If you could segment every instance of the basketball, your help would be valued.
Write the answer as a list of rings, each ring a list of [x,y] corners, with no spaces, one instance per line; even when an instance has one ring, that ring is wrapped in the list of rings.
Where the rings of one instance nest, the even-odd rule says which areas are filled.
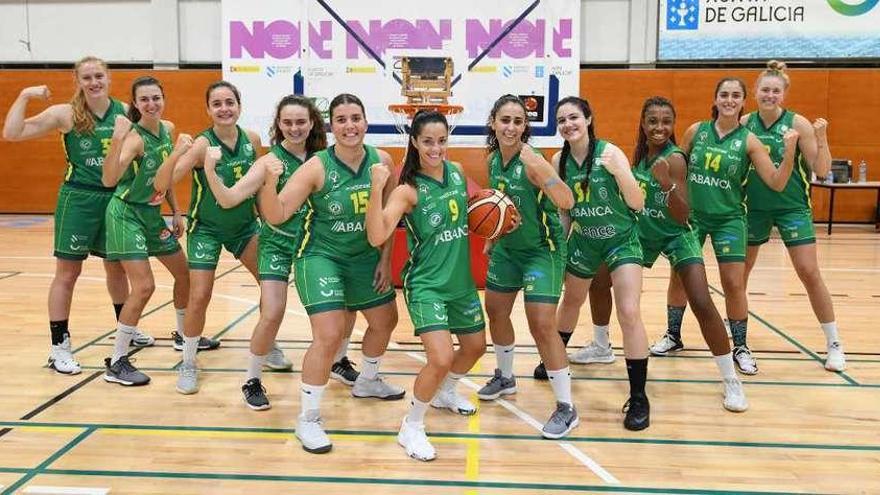
[[[495,240],[510,231],[517,213],[515,205],[507,195],[495,189],[483,189],[470,199],[468,207],[468,221],[470,231],[479,236],[491,240]]]

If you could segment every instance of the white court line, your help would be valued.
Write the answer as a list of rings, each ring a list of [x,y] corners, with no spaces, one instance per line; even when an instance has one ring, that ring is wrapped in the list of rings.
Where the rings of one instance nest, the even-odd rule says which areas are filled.
[[[560,447],[584,465],[600,478],[607,484],[621,484],[619,481],[599,464],[582,451],[572,444],[565,442],[556,442]],[[493,401],[539,432],[542,432],[543,424],[524,411],[507,401],[499,398]],[[480,389],[479,385],[467,378],[464,378],[459,381],[466,386],[476,391]],[[412,352],[405,352],[406,355],[422,363],[428,362],[425,357]],[[402,347],[393,342],[389,342],[389,347],[394,348]]]
[[[110,488],[97,488],[85,487],[81,488],[77,487],[49,486],[37,486],[33,485],[25,488],[21,493],[40,495],[105,495],[110,492]]]

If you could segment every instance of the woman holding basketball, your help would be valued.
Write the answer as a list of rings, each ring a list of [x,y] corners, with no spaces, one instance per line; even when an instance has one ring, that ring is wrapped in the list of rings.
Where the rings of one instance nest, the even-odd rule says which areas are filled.
[[[741,121],[769,150],[774,164],[782,162],[785,150],[782,137],[787,129],[795,129],[799,135],[795,157],[795,170],[781,193],[770,189],[760,180],[755,171],[750,171],[747,192],[748,247],[746,257],[746,282],[757,259],[760,246],[768,241],[771,228],[775,225],[780,234],[796,272],[806,290],[814,313],[826,338],[827,355],[824,367],[830,371],[843,371],[846,366],[844,353],[840,341],[831,297],[819,270],[809,195],[809,179],[811,171],[823,178],[831,167],[831,156],[827,139],[827,122],[820,118],[811,124],[805,117],[782,107],[790,82],[785,62],[769,61],[766,69],[758,76],[756,96],[758,111],[744,116]]]
[[[519,227],[493,244],[487,243],[490,254],[486,288],[486,306],[497,364],[494,376],[477,394],[481,400],[491,400],[517,392],[513,371],[515,336],[510,316],[517,292],[524,289],[525,308],[530,330],[548,372],[557,405],[541,434],[548,438],[560,438],[577,426],[579,419],[571,398],[571,379],[564,346],[556,331],[555,312],[561,290],[565,258],[565,239],[557,208],[570,209],[574,203],[573,194],[549,163],[527,144],[530,132],[524,104],[517,96],[507,94],[494,103],[488,119],[487,138],[489,177],[491,187],[507,194],[515,204],[521,219]]]
[[[645,205],[638,223],[639,238],[642,246],[644,267],[650,268],[661,253],[669,260],[670,265],[681,281],[699,323],[701,331],[721,373],[724,386],[723,408],[735,412],[745,411],[748,407],[742,385],[736,374],[729,342],[720,316],[710,296],[701,249],[694,231],[688,223],[689,208],[686,173],[687,168],[685,154],[674,143],[675,111],[671,102],[663,97],[647,98],[643,106],[634,158],[634,173],[645,198]]]
[[[117,116],[110,146],[102,172],[102,182],[105,187],[117,187],[106,209],[107,241],[108,259],[121,261],[131,287],[131,291],[122,309],[116,331],[113,357],[105,359],[105,380],[127,386],[147,384],[150,379],[131,364],[127,357],[128,345],[137,330],[137,325],[143,310],[155,290],[154,278],[148,257],[155,255],[174,277],[174,305],[180,314],[185,309],[189,292],[189,283],[185,257],[177,241],[182,232],[172,232],[167,229],[159,207],[166,195],[171,193],[166,184],[157,187],[154,183],[156,176],[173,169],[178,159],[187,152],[193,141],[187,134],[179,134],[176,146],[172,149],[173,123],[161,119],[165,104],[163,89],[159,81],[149,76],[143,76],[132,82],[132,99],[127,117]]]
[[[746,228],[745,189],[751,163],[757,177],[776,192],[784,189],[792,172],[799,133],[793,129],[787,129],[782,136],[783,145],[781,167],[775,167],[765,147],[758,138],[740,123],[746,90],[744,82],[735,78],[723,78],[716,86],[711,120],[695,123],[688,128],[682,141],[681,149],[690,156],[688,171],[688,189],[691,208],[689,222],[696,232],[699,246],[710,236],[718,264],[734,346],[733,357],[735,364],[741,373],[752,375],[758,373],[757,365],[745,341],[748,309],[745,287]],[[670,279],[668,309],[670,313],[669,320],[679,322],[678,328],[669,328],[666,335],[650,349],[653,354],[663,354],[683,348],[680,336],[680,323],[687,299],[681,279],[673,273]]]
[[[260,209],[266,221],[277,226],[287,221],[309,200],[312,209],[305,221],[304,231],[294,264],[297,291],[310,319],[314,339],[303,360],[302,387],[302,407],[295,433],[307,452],[326,453],[333,447],[321,425],[320,408],[321,396],[329,379],[331,365],[346,332],[346,311],[362,311],[369,325],[363,340],[364,365],[352,389],[354,397],[375,397],[387,400],[402,399],[405,393],[402,388],[386,383],[378,374],[381,359],[397,321],[390,267],[391,240],[379,250],[369,244],[365,230],[365,216],[370,197],[370,165],[390,167],[392,162],[388,153],[363,144],[367,124],[363,104],[355,95],[339,94],[330,103],[331,128],[337,144],[317,153],[298,168],[279,193],[277,184],[283,169],[280,163],[269,164],[267,179],[259,194]],[[388,181],[383,192],[383,200],[395,186],[395,181]]]
[[[55,274],[50,285],[48,303],[51,344],[48,362],[50,368],[62,374],[78,374],[82,370],[72,353],[69,326],[70,309],[75,285],[82,269],[82,262],[91,254],[103,258],[107,287],[117,318],[128,295],[128,283],[120,263],[107,260],[104,213],[114,190],[101,183],[101,170],[112,136],[115,117],[126,113],[127,105],[109,96],[110,76],[105,61],[91,56],[80,59],[74,66],[75,94],[69,103],[53,105],[35,116],[25,118],[29,100],[46,100],[51,97],[47,86],[26,87],[8,110],[3,130],[3,138],[10,141],[20,141],[39,138],[53,132],[61,132],[68,167],[58,197],[54,220],[54,255],[56,259]],[[140,347],[153,345],[155,339],[139,331],[132,339],[132,345]]]
[[[416,332],[425,347],[427,362],[416,377],[411,408],[403,422],[397,439],[411,457],[424,461],[433,460],[437,454],[425,435],[424,417],[429,405],[465,415],[473,415],[477,408],[455,391],[457,383],[486,351],[483,312],[470,269],[467,208],[468,201],[466,177],[458,164],[445,160],[449,126],[445,117],[436,111],[418,113],[414,116],[399,185],[392,192],[383,210],[381,196],[391,173],[387,167],[375,166],[371,169],[372,189],[367,214],[367,235],[372,246],[381,246],[389,239],[402,217],[407,229],[410,257],[403,274],[405,300]],[[460,347],[454,350],[451,334],[457,335]]]
[[[625,413],[624,426],[630,430],[642,430],[650,425],[650,406],[645,390],[648,360],[648,344],[640,313],[640,299],[642,279],[642,250],[639,241],[635,212],[644,208],[644,198],[632,173],[627,158],[619,148],[608,142],[596,139],[592,111],[587,101],[576,96],[561,99],[556,109],[557,126],[565,142],[561,151],[552,157],[566,183],[575,193],[575,206],[569,210],[570,226],[564,295],[557,314],[558,329],[569,331],[575,327],[592,280],[602,264],[606,265],[611,277],[618,318],[622,329],[630,390],[629,398],[624,407]]]

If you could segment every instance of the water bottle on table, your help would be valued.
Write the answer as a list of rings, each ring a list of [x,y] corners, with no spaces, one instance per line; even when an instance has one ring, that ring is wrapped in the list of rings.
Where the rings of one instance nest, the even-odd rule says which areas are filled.
[[[825,178],[824,182],[827,184],[833,184],[834,182],[834,178],[832,170],[829,170],[826,175]]]
[[[858,171],[858,182],[862,183],[867,182],[867,165],[864,159],[860,161]]]

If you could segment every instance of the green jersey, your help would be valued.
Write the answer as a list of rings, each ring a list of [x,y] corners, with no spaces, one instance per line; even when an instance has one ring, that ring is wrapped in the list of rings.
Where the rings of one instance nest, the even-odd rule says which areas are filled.
[[[503,236],[497,241],[497,245],[512,252],[525,252],[541,250],[557,251],[564,242],[564,236],[556,207],[539,187],[532,184],[526,175],[525,167],[518,153],[511,158],[508,163],[504,165],[500,150],[496,150],[489,156],[489,173],[490,187],[499,190],[509,196],[514,203],[522,219],[522,223],[515,231]]]
[[[802,156],[798,148],[794,158],[794,168],[784,190],[780,192],[774,191],[763,182],[752,166],[750,170],[748,183],[746,188],[749,211],[777,211],[810,208],[809,185],[811,171]],[[757,112],[753,112],[748,116],[746,127],[764,144],[768,151],[775,167],[779,168],[783,160],[784,152],[784,144],[783,137],[786,131],[794,127],[795,112],[784,110],[781,116],[767,128]]]
[[[292,154],[280,144],[274,144],[270,151],[282,164],[284,168],[278,180],[277,191],[280,192],[293,174],[304,162]],[[279,225],[272,225],[267,222],[263,224],[268,226],[272,229],[288,236],[298,238],[302,231],[304,220],[311,208],[308,200],[292,217],[285,222]]]
[[[94,132],[87,134],[81,134],[73,129],[62,136],[67,165],[64,181],[76,186],[83,186],[90,189],[113,190],[102,185],[102,168],[105,157],[110,147],[116,115],[125,115],[125,109],[122,103],[114,99],[110,99],[110,105],[102,118],[92,115],[95,121]]]
[[[254,208],[255,198],[251,197],[232,208],[224,208],[219,205],[208,184],[203,167],[194,168],[189,214],[189,232],[193,232],[200,224],[223,230],[237,230],[243,225],[255,222],[256,216]],[[210,128],[199,134],[208,140],[210,146],[218,146],[221,150],[221,156],[216,165],[216,173],[225,187],[231,187],[246,174],[256,159],[256,153],[246,133],[237,125],[237,137],[234,149],[229,148]]]
[[[720,139],[713,121],[706,121],[700,123],[692,142],[688,172],[690,206],[692,214],[715,217],[728,217],[745,215],[745,191],[750,165],[747,148],[749,130],[743,126],[739,126]]]
[[[615,178],[605,167],[601,160],[607,142],[599,140],[596,144],[593,156],[585,159],[593,162],[589,173],[588,186],[584,188],[584,182],[587,177],[586,163],[578,164],[572,155],[568,156],[565,165],[565,182],[574,192],[575,204],[569,212],[571,217],[572,231],[583,237],[593,239],[606,239],[627,234],[634,228],[637,220],[634,213],[628,206],[621,195]]]
[[[683,151],[670,141],[659,154],[651,158],[645,157],[637,164],[633,170],[634,175],[639,184],[645,199],[645,206],[641,213],[638,225],[640,238],[654,240],[667,239],[681,234],[690,230],[689,226],[680,224],[674,220],[669,210],[669,192],[664,192],[652,173],[652,167],[658,158],[667,158],[674,154],[684,155]]]
[[[410,254],[410,258],[403,270],[403,285],[408,301],[452,300],[475,292],[475,286],[470,269],[470,251],[468,238],[467,197],[466,177],[453,165],[444,161],[442,182],[418,173],[415,178],[418,200],[412,211],[404,216]]]
[[[156,173],[163,162],[170,154],[173,148],[171,138],[164,124],[160,123],[159,135],[154,135],[148,130],[137,124],[132,124],[132,129],[140,135],[144,144],[143,154],[135,158],[126,170],[117,185],[113,195],[129,203],[156,206],[160,205],[164,198],[164,194],[160,194],[155,190],[154,183]]]
[[[376,250],[368,243],[365,227],[365,216],[371,189],[370,166],[381,161],[377,150],[373,146],[364,145],[365,157],[355,172],[337,158],[334,146],[316,153],[323,165],[325,178],[322,189],[311,194],[310,199],[312,210],[306,217],[303,228],[303,237],[297,256],[319,254],[335,258],[352,258]]]

